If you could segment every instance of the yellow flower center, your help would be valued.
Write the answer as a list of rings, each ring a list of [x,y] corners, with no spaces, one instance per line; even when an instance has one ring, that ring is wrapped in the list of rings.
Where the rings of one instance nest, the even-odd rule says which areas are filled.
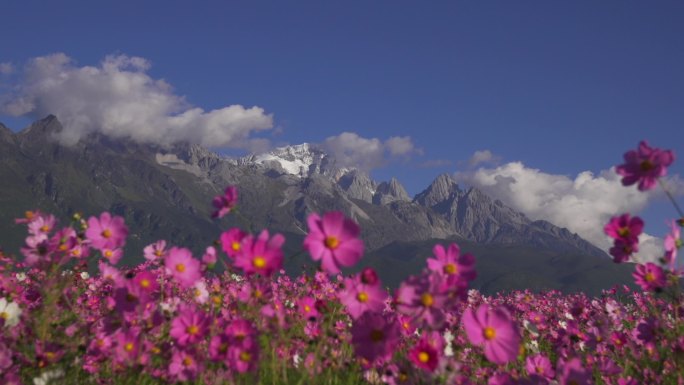
[[[101,233],[102,237],[106,238],[110,238],[112,235],[111,231],[108,229],[106,229]]]
[[[655,281],[655,276],[650,272],[649,272],[645,274],[644,278],[647,282],[651,282]]]
[[[43,232],[46,233],[50,230],[49,226],[45,225],[44,225],[39,229]]]
[[[216,295],[212,297],[212,301],[213,301],[215,305],[220,305],[222,301],[222,298],[220,296]]]
[[[184,264],[177,264],[175,268],[177,272],[182,273],[186,270],[186,268]]]
[[[340,243],[338,238],[333,236],[327,236],[325,240],[325,246],[330,249],[334,250],[335,249],[339,246],[339,242]]]
[[[367,293],[365,292],[359,292],[357,295],[357,299],[358,301],[363,303],[367,302],[369,298]]]
[[[430,359],[430,355],[426,352],[420,352],[418,355],[418,360],[422,363],[427,363]]]
[[[80,248],[76,248],[72,250],[71,253],[73,256],[78,257],[81,255],[81,250]]]
[[[45,353],[45,357],[50,361],[52,361],[55,357],[57,355],[53,352],[51,352],[49,351]]]
[[[194,325],[190,325],[186,330],[187,333],[191,335],[195,335],[199,333],[199,329],[198,326]]]
[[[434,301],[434,299],[432,295],[428,293],[424,293],[421,297],[421,301],[422,303],[425,307],[429,307],[433,305]]]
[[[59,245],[59,250],[62,251],[66,251],[68,249],[68,245],[67,245],[63,243]]]
[[[618,229],[618,235],[621,237],[625,238],[629,236],[630,235],[630,231],[628,227],[622,227]]]
[[[113,256],[113,252],[110,250],[105,250],[104,252],[104,256],[109,259],[110,258]]]
[[[456,274],[457,270],[457,266],[456,265],[452,263],[449,263],[445,265],[443,269],[444,273],[451,275]]]
[[[262,297],[263,296],[263,292],[261,290],[257,289],[255,289],[253,294],[256,299],[257,297],[257,299]]]
[[[244,362],[249,362],[251,359],[251,354],[247,352],[244,351],[240,353],[240,360]]]
[[[158,256],[156,257],[161,257],[163,253],[162,254],[162,250],[156,250],[154,253],[154,255]]]
[[[253,266],[260,269],[265,267],[266,266],[266,262],[265,258],[261,256],[258,256],[253,259]]]
[[[241,246],[239,242],[235,241],[233,241],[231,245],[232,250],[236,252],[241,250]]]
[[[485,339],[490,340],[494,339],[496,335],[496,330],[489,326],[484,328],[483,334]]]
[[[182,363],[185,367],[188,367],[192,365],[193,363],[192,359],[189,357],[187,356],[183,358]]]
[[[140,286],[143,288],[149,288],[151,284],[151,282],[147,279],[142,279],[140,282]]]
[[[304,311],[307,313],[311,311],[311,307],[309,305],[305,305],[304,307]]]
[[[537,374],[541,374],[545,371],[544,370],[541,366],[537,366],[536,365],[535,370]]]
[[[124,350],[128,352],[134,351],[133,350],[135,346],[134,345],[134,344],[135,343],[129,342],[124,345]]]
[[[384,338],[384,334],[382,330],[373,329],[370,335],[370,337],[371,341],[375,342],[379,342],[383,340]]]
[[[8,313],[3,311],[4,312],[0,312],[0,318],[1,318],[5,320],[7,320],[9,318],[9,314]]]
[[[25,218],[30,220],[33,219],[34,215],[35,215],[33,211],[26,211],[25,214]]]

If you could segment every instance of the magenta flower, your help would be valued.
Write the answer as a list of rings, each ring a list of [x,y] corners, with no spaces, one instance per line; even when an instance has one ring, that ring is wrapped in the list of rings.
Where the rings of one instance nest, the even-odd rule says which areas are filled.
[[[200,370],[200,365],[195,355],[185,350],[174,349],[174,352],[172,356],[168,371],[172,377],[179,381],[190,381],[194,380]]]
[[[235,206],[237,202],[238,196],[238,192],[236,186],[228,186],[225,190],[224,194],[215,197],[212,202],[213,206],[217,209],[212,214],[212,218],[221,218],[229,213]]]
[[[617,217],[612,217],[610,221],[604,226],[604,233],[614,239],[614,245],[608,252],[614,257],[613,262],[620,263],[628,260],[632,254],[638,251],[638,236],[643,232],[644,223],[642,219],[638,217],[632,217],[627,213]]]
[[[144,256],[145,259],[153,261],[165,257],[167,253],[166,246],[166,240],[159,240],[156,242],[146,246],[143,250]]]
[[[200,266],[200,262],[194,259],[189,249],[183,248],[172,247],[169,251],[165,261],[166,272],[174,277],[183,288],[191,288],[201,277]]]
[[[567,362],[559,362],[559,367],[558,372],[560,373],[559,378],[559,385],[592,385],[592,374],[591,370],[584,367],[579,358],[574,358]]]
[[[645,291],[655,291],[660,290],[666,286],[666,276],[662,268],[650,262],[649,262],[644,265],[638,263],[633,274],[636,283]]]
[[[446,277],[447,283],[450,286],[455,284],[459,281],[466,283],[475,279],[477,274],[474,268],[475,258],[470,254],[466,254],[460,255],[460,249],[457,244],[453,243],[446,249],[440,244],[434,245],[433,252],[436,258],[427,258],[428,269],[438,273]]]
[[[536,355],[527,357],[525,367],[529,375],[536,375],[544,377],[548,379],[553,379],[555,376],[555,371],[552,366],[549,358],[542,354],[536,354]]]
[[[612,217],[610,221],[604,226],[604,233],[614,239],[631,240],[638,241],[638,236],[643,232],[644,222],[639,216],[631,217],[629,213],[626,213],[618,217]]]
[[[303,243],[304,248],[309,252],[314,261],[322,260],[321,266],[324,271],[330,274],[340,273],[340,266],[348,267],[352,266],[358,262],[364,251],[364,244],[358,237],[361,229],[354,221],[345,217],[343,213],[335,211],[326,213],[322,219],[317,213],[312,213],[307,219],[309,232]]]
[[[305,297],[298,300],[297,303],[299,310],[303,317],[307,320],[313,320],[317,319],[320,315],[317,307],[315,298],[311,297]]]
[[[351,329],[352,337],[352,342],[356,355],[360,356],[371,363],[377,360],[385,360],[390,358],[399,342],[401,334],[395,317],[387,317],[377,313],[366,312],[358,319],[353,324]]]
[[[376,278],[374,284],[367,284],[363,283],[363,277],[360,273],[351,278],[344,279],[344,290],[338,294],[339,300],[346,308],[349,315],[354,319],[359,318],[363,313],[368,311],[375,312],[381,312],[385,306],[385,301],[388,296],[387,292],[381,287],[380,283]],[[365,274],[369,276],[370,272]]]
[[[126,238],[128,234],[128,230],[124,223],[124,219],[119,216],[112,217],[108,212],[103,212],[99,218],[91,217],[87,220],[88,227],[85,233],[86,238],[91,242],[92,247],[100,250],[107,249],[115,249],[124,246]]]
[[[395,300],[397,307],[397,312],[411,317],[411,322],[418,327],[425,327],[433,329],[440,329],[445,325],[446,317],[445,311],[448,310],[451,300],[448,292],[444,291],[444,288],[442,276],[436,273],[433,273],[428,275],[424,274],[419,276],[411,276],[402,283],[397,291]]]
[[[248,234],[244,232],[238,228],[232,228],[227,231],[222,233],[220,237],[221,246],[223,250],[229,257],[234,258],[242,251],[242,241]]]
[[[462,318],[462,322],[468,338],[473,345],[483,346],[486,358],[490,361],[497,364],[504,364],[515,360],[519,353],[519,349],[521,338],[517,327],[508,311],[502,307],[492,308],[486,304],[482,304],[475,313],[471,308],[466,309]]]
[[[242,243],[242,251],[235,257],[234,265],[240,268],[248,275],[255,274],[259,274],[266,277],[281,269],[283,260],[283,253],[281,247],[285,243],[285,238],[280,234],[275,234],[270,240],[268,230],[263,230],[257,239],[252,235],[246,236]]]
[[[186,307],[181,312],[171,323],[170,336],[181,346],[191,345],[200,342],[204,337],[210,322],[209,318],[201,311]]]
[[[443,341],[436,340],[429,334],[424,334],[421,338],[408,353],[408,358],[413,364],[422,369],[429,372],[434,372],[440,362],[443,346]]]
[[[624,154],[625,163],[616,167],[616,173],[622,176],[622,185],[629,186],[638,183],[638,190],[643,191],[652,189],[655,185],[658,178],[666,175],[667,171],[667,167],[671,165],[674,160],[674,154],[669,150],[664,150],[657,148],[651,148],[646,141],[641,141],[636,151],[630,150]]]
[[[665,255],[664,258],[665,263],[669,265],[673,271],[676,264],[676,260],[678,249],[682,247],[683,243],[681,237],[680,229],[676,222],[672,220],[671,225],[671,232],[665,237],[664,242]]]

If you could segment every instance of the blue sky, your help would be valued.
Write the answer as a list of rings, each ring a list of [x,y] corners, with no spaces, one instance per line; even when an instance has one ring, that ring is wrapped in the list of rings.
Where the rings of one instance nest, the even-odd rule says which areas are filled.
[[[188,104],[210,111],[232,105],[257,106],[272,118],[272,128],[255,130],[253,136],[279,143],[323,142],[346,131],[383,143],[391,137],[410,138],[413,149],[398,156],[390,156],[384,166],[372,169],[372,175],[381,180],[396,175],[413,195],[421,190],[439,174],[472,171],[467,162],[476,151],[490,150],[494,161],[478,165],[495,169],[520,160],[526,169],[573,180],[583,171],[601,172],[620,162],[622,153],[645,138],[655,145],[679,150],[684,140],[684,2],[677,1],[644,2],[640,1],[446,1],[442,2],[358,1],[333,2],[317,1],[242,1],[48,2],[11,0],[3,3],[3,21],[0,25],[0,62],[12,66],[0,79],[0,90],[6,104],[25,80],[24,68],[32,59],[60,52],[71,58],[70,69],[100,65],[108,54],[145,58],[151,65],[143,71],[150,79],[164,79]],[[664,233],[664,204],[651,201],[637,203],[648,208],[644,215],[654,222],[654,234]],[[0,111],[0,121],[16,129],[46,109],[35,109],[21,120]],[[674,174],[684,170],[680,161],[671,169]],[[477,183],[470,175],[462,179]]]

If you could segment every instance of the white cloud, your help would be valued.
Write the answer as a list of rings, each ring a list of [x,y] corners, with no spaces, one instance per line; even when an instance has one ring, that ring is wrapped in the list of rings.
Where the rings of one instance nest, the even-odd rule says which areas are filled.
[[[537,169],[527,168],[522,162],[513,162],[494,168],[480,168],[474,171],[455,173],[454,178],[459,182],[476,187],[535,220],[542,219],[569,229],[607,252],[613,242],[604,234],[603,229],[611,217],[628,212],[635,215],[645,208],[650,201],[656,196],[656,192],[641,193],[634,187],[624,187],[620,181],[620,177],[612,170],[605,170],[596,175],[589,171],[581,172],[573,179],[567,176],[545,173]],[[637,260],[655,260],[662,256],[662,240],[645,234]]]
[[[356,167],[368,171],[375,168],[381,167],[391,160],[404,159],[422,151],[416,148],[410,137],[391,137],[383,142],[377,138],[364,138],[353,132],[343,132],[342,134],[335,136],[328,137],[321,145],[326,151],[336,159],[339,165],[349,167]]]
[[[216,148],[222,147],[249,148],[255,144],[252,133],[272,128],[274,120],[259,107],[246,108],[240,105],[233,105],[209,111],[190,106],[183,97],[175,94],[171,86],[163,80],[150,77],[146,72],[151,64],[143,58],[122,55],[108,56],[97,66],[76,66],[67,55],[60,53],[34,58],[23,70],[23,76],[14,94],[4,96],[5,102],[0,105],[4,112],[15,116],[26,115],[37,118],[52,114],[56,115],[65,128],[58,138],[63,144],[73,144],[86,135],[95,132],[118,138],[128,138],[141,142],[151,142],[165,145],[180,141],[186,141]],[[255,141],[262,147],[263,139]]]
[[[471,157],[468,161],[468,164],[472,167],[477,166],[483,164],[495,164],[500,161],[500,157],[496,156],[489,150],[477,150]]]
[[[14,66],[10,63],[6,62],[2,62],[1,64],[0,62],[0,75],[8,75],[13,73],[14,71]]]

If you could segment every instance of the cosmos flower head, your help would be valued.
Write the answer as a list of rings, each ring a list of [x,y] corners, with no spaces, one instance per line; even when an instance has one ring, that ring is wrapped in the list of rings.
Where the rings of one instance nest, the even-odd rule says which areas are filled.
[[[233,210],[237,203],[238,196],[238,192],[237,187],[233,186],[229,186],[225,188],[224,194],[216,196],[213,200],[212,203],[216,210],[212,214],[212,218],[221,218],[229,213]]]
[[[638,184],[639,191],[645,191],[654,188],[657,182],[658,178],[665,176],[667,172],[667,168],[672,164],[675,158],[672,150],[665,150],[650,147],[646,141],[641,141],[637,149],[628,151],[624,155],[625,163],[616,166],[616,173],[622,176],[622,185],[627,186]]]
[[[360,259],[364,251],[364,244],[359,238],[360,228],[354,221],[346,217],[339,211],[325,213],[322,219],[317,213],[311,213],[307,219],[309,231],[303,245],[314,261],[321,261],[321,266],[324,271],[330,274],[339,274],[341,267],[349,267],[355,265]]]

